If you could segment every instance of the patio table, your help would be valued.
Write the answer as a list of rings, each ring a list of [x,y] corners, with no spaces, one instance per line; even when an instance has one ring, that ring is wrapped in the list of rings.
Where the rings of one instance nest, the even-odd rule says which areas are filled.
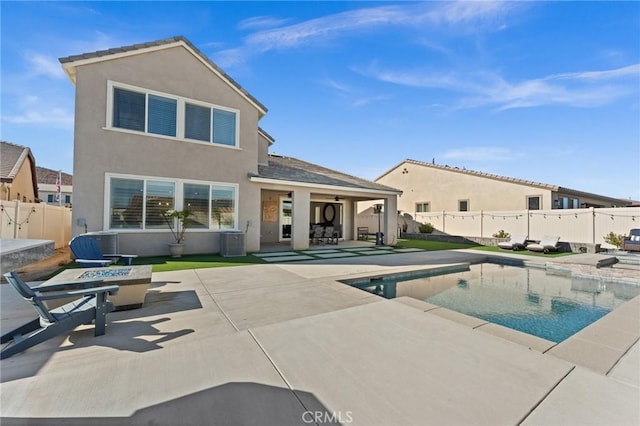
[[[143,305],[147,290],[151,284],[152,265],[135,265],[137,266],[87,268],[77,269],[67,269],[54,277],[44,282],[40,287],[40,291],[46,291],[47,285],[51,285],[63,283],[72,283],[77,282],[77,286],[72,284],[68,287],[68,290],[77,289],[82,289],[84,284],[87,280],[92,280],[101,279],[105,281],[102,285],[118,284],[120,288],[117,294],[109,296],[109,301],[114,304],[116,310],[135,309]],[[47,301],[47,306],[52,309],[70,301],[69,299],[59,299],[51,301]]]

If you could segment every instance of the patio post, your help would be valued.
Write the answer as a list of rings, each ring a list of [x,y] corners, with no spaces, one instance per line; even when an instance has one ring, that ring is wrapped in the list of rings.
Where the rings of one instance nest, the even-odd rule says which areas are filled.
[[[292,204],[292,229],[291,242],[293,250],[304,250],[309,248],[309,231],[310,209],[310,190],[301,188],[292,191],[293,206]]]

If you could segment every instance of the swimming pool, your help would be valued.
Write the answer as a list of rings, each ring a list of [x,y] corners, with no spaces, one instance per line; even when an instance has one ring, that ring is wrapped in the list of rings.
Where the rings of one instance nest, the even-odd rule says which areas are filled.
[[[628,300],[640,294],[640,286],[631,283],[617,282],[555,274],[539,268],[519,267],[490,263],[461,266],[458,272],[434,276],[427,271],[421,275],[377,278],[347,282],[348,284],[387,298],[407,296],[540,337],[555,342],[560,342],[597,320]]]

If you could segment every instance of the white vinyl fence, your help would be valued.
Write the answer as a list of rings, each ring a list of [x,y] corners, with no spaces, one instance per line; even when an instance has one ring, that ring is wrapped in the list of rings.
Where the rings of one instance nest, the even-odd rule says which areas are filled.
[[[438,230],[446,234],[470,237],[490,237],[501,230],[513,235],[526,235],[531,239],[540,239],[546,236],[559,236],[562,242],[602,244],[607,247],[603,237],[611,232],[618,234],[628,235],[631,228],[640,228],[640,207],[629,207],[627,208],[594,208],[561,210],[497,211],[449,212],[416,213],[411,225],[416,228],[419,223],[430,223]],[[403,218],[399,217],[399,225],[403,224]],[[417,229],[409,229],[409,232],[417,232]]]
[[[66,247],[71,237],[71,209],[66,207],[50,205],[43,203],[26,203],[18,201],[0,201],[0,238],[53,240],[56,248]]]

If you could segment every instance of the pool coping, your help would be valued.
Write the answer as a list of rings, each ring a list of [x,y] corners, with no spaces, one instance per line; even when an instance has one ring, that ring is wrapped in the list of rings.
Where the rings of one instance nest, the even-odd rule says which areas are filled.
[[[539,352],[565,360],[600,374],[609,376],[616,366],[635,345],[640,345],[640,294],[566,339],[558,343],[465,314],[406,296],[389,299],[420,310],[427,314],[435,315],[455,322],[459,324],[509,341]],[[599,279],[606,282],[615,282],[636,285],[640,283],[596,274],[603,271],[595,266],[591,274],[585,273],[583,268],[576,269],[573,264],[558,265],[551,262],[544,262],[516,259],[508,257],[488,255],[485,259],[475,259],[469,262],[462,262],[441,266],[423,266],[416,268],[409,268],[400,272],[394,270],[376,274],[364,273],[342,279],[337,277],[336,281],[346,285],[361,282],[370,278],[382,278],[392,276],[404,277],[417,272],[428,273],[432,271],[433,275],[460,272],[460,267],[473,264],[488,263],[543,269],[549,272],[574,277]],[[637,327],[623,325],[635,320]],[[636,383],[631,383],[635,386],[640,386],[640,377]]]

